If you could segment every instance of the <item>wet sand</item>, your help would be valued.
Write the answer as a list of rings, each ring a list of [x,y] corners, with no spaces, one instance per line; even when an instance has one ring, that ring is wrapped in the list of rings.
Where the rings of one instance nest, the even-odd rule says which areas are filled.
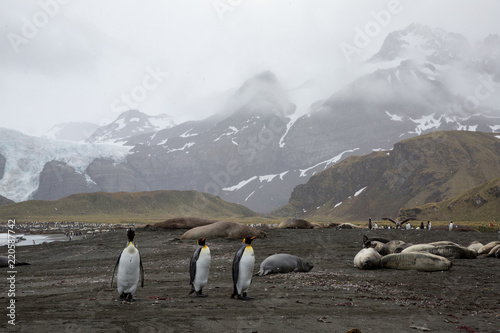
[[[371,271],[359,270],[353,266],[353,258],[360,249],[363,234],[417,243],[441,240],[450,240],[466,246],[474,239],[484,243],[500,239],[499,233],[473,233],[415,230],[343,230],[323,229],[301,230],[266,230],[268,237],[253,241],[256,258],[255,272],[266,257],[275,253],[291,253],[307,259],[316,266],[308,273],[294,273],[254,277],[249,293],[253,301],[232,300],[231,262],[241,240],[208,239],[212,255],[211,271],[208,284],[204,290],[208,298],[189,296],[189,260],[195,248],[195,241],[175,241],[184,231],[137,229],[135,239],[141,253],[146,275],[144,288],[138,288],[133,305],[121,304],[116,289],[110,287],[111,275],[119,252],[126,244],[126,230],[119,230],[80,240],[15,248],[17,259],[32,265],[16,267],[15,294],[16,326],[8,325],[7,308],[10,300],[4,287],[0,296],[1,314],[0,329],[19,332],[302,332],[345,332],[356,327],[362,332],[418,332],[427,329],[436,332],[500,332],[500,260],[492,258],[467,260],[452,259],[453,266],[449,271],[432,273],[383,269]],[[7,269],[2,269],[4,277],[8,278]]]

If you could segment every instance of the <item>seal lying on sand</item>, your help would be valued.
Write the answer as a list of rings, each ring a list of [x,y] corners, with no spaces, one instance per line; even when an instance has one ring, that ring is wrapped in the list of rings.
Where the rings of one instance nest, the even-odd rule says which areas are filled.
[[[0,256],[0,267],[8,267],[10,263],[9,262],[9,258],[6,256]],[[15,266],[28,265],[30,265],[30,263],[24,262],[20,262],[17,260],[15,260]]]
[[[212,220],[204,219],[193,217],[181,217],[169,219],[163,222],[156,223],[152,225],[152,228],[159,229],[191,229],[200,226],[207,225],[218,221]]]
[[[265,237],[266,233],[260,230],[240,223],[234,222],[225,221],[221,221],[206,225],[194,228],[187,231],[179,238],[182,239],[187,239],[196,240],[204,237],[211,238],[241,239],[247,237],[256,236],[261,238]]]
[[[405,242],[401,240],[391,240],[385,244],[379,252],[380,254],[385,255],[394,253],[395,250],[402,245],[406,243]]]
[[[294,218],[286,220],[280,223],[277,228],[280,229],[310,229],[315,228],[313,224],[303,219],[292,219]]]
[[[494,257],[499,258],[500,254],[500,244],[496,245],[492,248],[491,249],[488,253],[484,253],[479,256],[482,257]]]
[[[369,248],[365,248],[361,250],[357,254],[354,259],[354,266],[355,266],[361,269],[374,269],[379,268],[382,256],[373,248],[371,247]]]
[[[389,242],[390,240],[386,238],[380,237],[369,237],[365,235],[363,235],[363,247],[365,248],[372,247],[374,246],[370,246],[370,242],[372,241],[376,241],[384,244]]]
[[[307,261],[301,258],[294,255],[286,254],[282,253],[272,255],[267,258],[260,264],[260,268],[259,272],[254,275],[265,275],[277,273],[302,272],[308,272],[315,266]]]
[[[435,271],[443,271],[451,269],[452,263],[446,258],[425,252],[408,252],[406,253],[390,254],[382,257],[381,262],[382,267],[386,268],[404,270],[414,270],[430,272]]]
[[[476,254],[483,246],[483,244],[477,241],[472,241],[467,247],[468,249],[476,251]]]
[[[465,247],[458,245],[448,244],[450,245],[442,245],[434,246],[433,248],[429,248],[422,251],[448,258],[461,259],[475,259],[477,256],[477,251],[469,249]]]
[[[488,243],[479,249],[478,252],[479,255],[486,254],[488,254],[495,246],[500,245],[500,241],[495,241]]]

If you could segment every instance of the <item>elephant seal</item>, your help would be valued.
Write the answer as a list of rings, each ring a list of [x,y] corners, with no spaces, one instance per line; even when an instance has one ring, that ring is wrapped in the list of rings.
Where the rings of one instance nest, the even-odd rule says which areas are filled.
[[[500,241],[495,241],[488,243],[481,248],[478,252],[479,255],[484,254],[488,254],[495,246],[500,244]]]
[[[376,269],[380,267],[381,260],[382,256],[373,248],[372,247],[368,248],[365,248],[359,251],[354,258],[353,262],[355,267],[362,269]]]
[[[267,258],[260,264],[260,268],[259,272],[254,275],[265,275],[277,273],[302,272],[308,272],[315,266],[307,261],[301,258],[294,255],[281,253],[272,255]]]
[[[369,237],[365,235],[363,235],[363,246],[364,248],[373,247],[371,244],[372,241],[377,242],[384,244],[389,242],[390,240],[385,238],[379,237]]]
[[[369,242],[364,244],[364,248],[373,248],[376,252],[380,253],[383,249],[385,244],[381,242],[377,241],[369,241]]]
[[[498,256],[496,256],[496,253],[500,251],[500,244],[496,245],[492,248],[491,248],[489,252],[481,254],[480,257],[497,257],[498,259]]]
[[[425,244],[416,244],[411,246],[407,248],[402,250],[401,253],[417,252],[426,251],[435,247],[436,246],[432,245],[424,243]]]
[[[9,258],[6,256],[0,256],[0,267],[9,267]],[[30,263],[24,262],[20,262],[17,260],[16,259],[14,265],[17,266],[26,265],[30,265]]]
[[[381,255],[385,255],[394,253],[395,249],[404,244],[405,244],[405,242],[401,240],[392,240],[390,241],[384,245],[380,252]]]
[[[483,244],[477,241],[473,241],[466,247],[472,250],[476,251],[476,254],[483,246]]]
[[[415,244],[411,243],[405,243],[401,245],[396,248],[393,253],[400,253],[405,249]]]
[[[436,246],[445,245],[451,245],[460,246],[459,244],[449,241],[435,241],[437,242],[426,243],[428,244]]]
[[[266,233],[260,230],[240,223],[227,221],[219,221],[203,226],[196,227],[185,232],[179,239],[185,239],[196,240],[204,237],[211,238],[242,239],[246,237],[256,236],[261,238],[266,236]]]
[[[345,229],[355,229],[359,228],[355,225],[351,223],[343,223],[335,227],[336,230]]]
[[[277,228],[282,229],[310,229],[315,228],[313,224],[303,219],[296,219],[292,218],[285,221],[283,221],[279,224]]]
[[[165,221],[153,224],[151,227],[155,229],[191,229],[200,226],[207,225],[218,221],[212,220],[204,219],[193,217],[179,217],[175,218],[169,219]]]
[[[381,258],[381,266],[385,268],[404,270],[415,270],[428,272],[449,270],[453,264],[446,258],[425,252],[411,252],[407,253],[390,254]]]
[[[460,259],[475,259],[477,256],[477,252],[475,251],[459,245],[439,245],[422,251],[437,255],[447,258]]]

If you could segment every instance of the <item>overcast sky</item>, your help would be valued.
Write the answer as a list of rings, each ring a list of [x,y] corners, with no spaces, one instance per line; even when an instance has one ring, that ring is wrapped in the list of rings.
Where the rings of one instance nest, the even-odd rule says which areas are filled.
[[[19,130],[29,134],[40,135],[59,122],[86,121],[101,124],[110,123],[124,110],[131,106],[151,115],[167,113],[178,123],[190,119],[204,118],[218,111],[218,105],[231,90],[239,87],[247,78],[266,70],[272,70],[287,89],[292,89],[306,82],[313,82],[318,89],[308,99],[325,98],[356,77],[360,62],[366,60],[378,49],[389,32],[403,28],[415,22],[463,34],[472,42],[485,38],[489,33],[500,33],[500,1],[418,0],[413,1],[359,0],[338,1],[324,0],[199,0],[146,1],[118,0],[111,1],[75,0],[2,1],[0,5],[1,38],[0,43],[0,126]],[[357,29],[363,30],[371,25],[380,28],[357,53],[346,58],[340,45],[354,45]]]

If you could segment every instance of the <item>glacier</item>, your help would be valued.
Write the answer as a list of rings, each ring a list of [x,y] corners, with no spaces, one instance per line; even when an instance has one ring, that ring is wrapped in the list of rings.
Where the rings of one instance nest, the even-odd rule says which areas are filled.
[[[80,143],[64,141],[60,141],[44,138],[29,136],[14,130],[0,128],[0,154],[7,158],[3,176],[0,180],[0,195],[17,202],[31,199],[34,192],[39,188],[39,175],[48,161],[60,161],[67,164],[78,172],[84,174],[88,182],[94,181],[84,173],[89,164],[96,158],[110,158],[118,163],[124,160],[127,155],[131,153],[130,148],[119,145],[92,143]]]

